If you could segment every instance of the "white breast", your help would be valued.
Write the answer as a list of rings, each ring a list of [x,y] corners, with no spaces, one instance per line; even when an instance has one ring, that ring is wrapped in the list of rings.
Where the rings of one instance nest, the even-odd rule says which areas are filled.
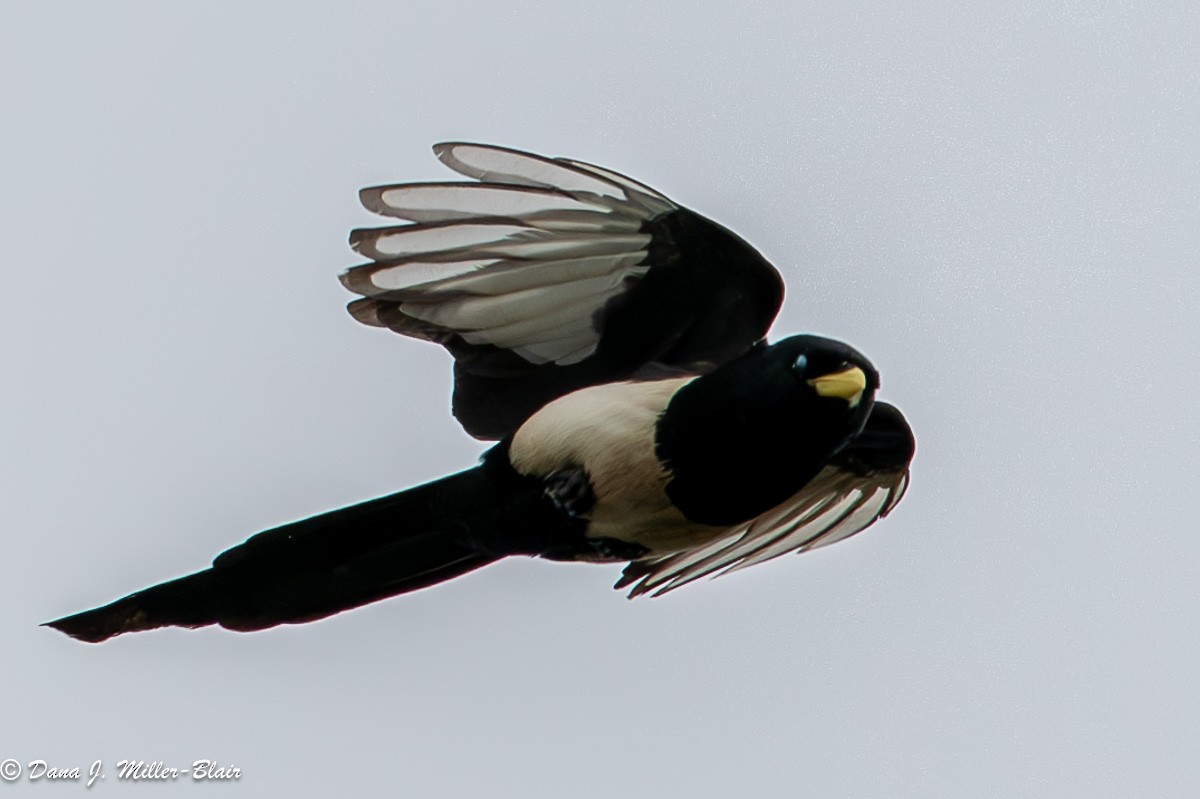
[[[531,417],[515,432],[510,450],[511,463],[521,474],[544,476],[565,468],[582,467],[589,475],[597,502],[588,515],[590,537],[608,537],[639,543],[655,551],[674,550],[718,529],[688,522],[671,504],[663,490],[671,474],[659,463],[654,450],[656,421],[676,391],[694,378],[688,377],[655,381],[613,383],[579,390],[549,403]]]

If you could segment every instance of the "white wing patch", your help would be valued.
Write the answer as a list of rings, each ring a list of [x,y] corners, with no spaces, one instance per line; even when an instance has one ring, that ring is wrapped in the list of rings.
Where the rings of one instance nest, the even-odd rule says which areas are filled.
[[[603,168],[486,145],[450,143],[434,146],[435,153],[449,167],[481,183],[420,183],[366,188],[359,195],[367,210],[412,224],[352,231],[351,247],[373,261],[342,273],[345,287],[367,299],[353,302],[350,310],[358,321],[425,338],[456,334],[469,344],[492,345],[513,351],[528,362],[567,365],[584,359],[594,351],[601,332],[593,321],[605,304],[643,277],[650,236],[640,232],[645,221],[676,207],[665,196],[637,182]]]
[[[485,182],[557,189],[568,193],[603,198],[622,206],[639,206],[652,216],[677,207],[660,193],[632,179],[603,168],[567,159],[553,159],[507,148],[471,143],[451,142],[434,145],[435,155],[447,166],[460,174]]]
[[[556,160],[590,172],[618,184],[624,188],[631,199],[635,199],[641,204],[657,213],[671,210],[676,207],[672,201],[664,195],[650,187],[638,181],[605,168],[580,161],[560,158]]]
[[[531,219],[572,214],[607,214],[613,221],[614,226],[631,223],[635,217],[614,213],[614,205],[578,199],[564,192],[482,183],[417,183],[391,186],[368,187],[360,191],[360,200],[367,209],[377,214],[418,222],[431,222],[482,217],[502,217]]]
[[[804,552],[830,544],[858,533],[889,513],[902,497],[908,485],[908,470],[882,472],[865,477],[830,465],[793,497],[770,511],[745,524],[730,529],[715,539],[695,548],[632,563],[615,588],[631,586],[629,598],[647,594],[659,596],[705,576],[717,576],[770,560],[789,552]]]

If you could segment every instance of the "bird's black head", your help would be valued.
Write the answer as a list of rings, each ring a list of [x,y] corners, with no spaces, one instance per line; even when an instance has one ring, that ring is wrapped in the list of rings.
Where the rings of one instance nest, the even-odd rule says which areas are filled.
[[[687,384],[675,394],[658,423],[656,446],[658,456],[672,472],[666,491],[674,504],[692,521],[716,525],[735,524],[754,517],[787,499],[811,480],[830,459],[862,430],[879,384],[878,373],[861,353],[841,342],[810,335],[801,335],[752,349],[743,356]]]

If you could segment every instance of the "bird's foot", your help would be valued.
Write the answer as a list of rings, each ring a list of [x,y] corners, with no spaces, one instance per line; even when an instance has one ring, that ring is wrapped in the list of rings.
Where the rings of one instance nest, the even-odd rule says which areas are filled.
[[[589,512],[594,506],[596,501],[589,476],[583,468],[575,467],[554,472],[545,478],[545,493],[558,508],[569,516],[577,519]]]

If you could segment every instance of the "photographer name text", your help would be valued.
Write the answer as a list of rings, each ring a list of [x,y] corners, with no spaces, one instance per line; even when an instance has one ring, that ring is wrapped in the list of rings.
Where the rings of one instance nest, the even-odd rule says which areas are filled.
[[[237,766],[219,764],[216,760],[196,759],[189,767],[168,766],[164,761],[151,761],[124,759],[115,762],[112,773],[117,781],[158,782],[193,781],[206,781],[219,782],[240,780],[242,773]],[[0,762],[0,779],[8,783],[23,779],[29,782],[79,782],[90,788],[98,782],[107,778],[104,760],[95,760],[87,767],[54,765],[38,758],[23,764],[12,757]]]

